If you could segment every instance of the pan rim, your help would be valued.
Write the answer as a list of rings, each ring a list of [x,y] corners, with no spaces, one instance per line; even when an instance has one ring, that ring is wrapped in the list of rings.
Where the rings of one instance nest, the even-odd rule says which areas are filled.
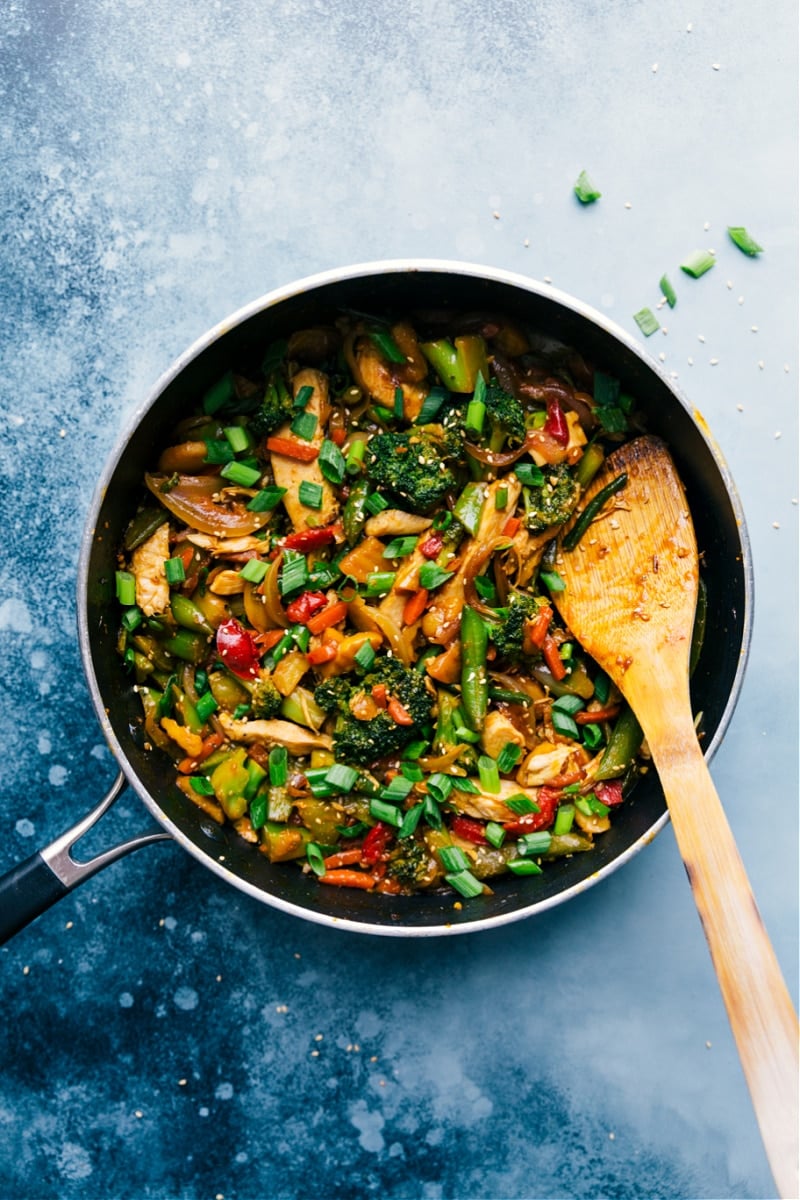
[[[170,384],[207,348],[248,319],[298,295],[330,285],[377,275],[430,273],[472,277],[504,285],[558,304],[593,324],[618,342],[664,385],[690,418],[711,455],[735,515],[742,558],[744,598],[739,659],[723,712],[703,755],[710,762],[725,735],[741,693],[752,640],[754,585],[752,552],[742,503],[728,465],[702,414],[689,401],[678,386],[630,334],[586,302],[534,278],[500,268],[457,260],[430,258],[401,258],[364,262],[315,273],[276,288],[251,301],[211,327],[180,354],[152,386],[144,402],[129,415],[105,463],[88,510],[80,547],[77,588],[77,613],[80,653],[96,716],[118,766],[151,815],[180,846],[227,883],[255,899],[292,916],[342,930],[385,937],[440,936],[480,932],[540,914],[584,892],[627,863],[657,836],[669,821],[668,810],[623,852],[577,883],[555,895],[490,916],[452,923],[409,925],[398,922],[387,925],[339,917],[289,902],[244,879],[191,839],[172,821],[141,781],[115,733],[101,695],[94,668],[88,622],[89,566],[97,521],[105,493],[136,429]]]

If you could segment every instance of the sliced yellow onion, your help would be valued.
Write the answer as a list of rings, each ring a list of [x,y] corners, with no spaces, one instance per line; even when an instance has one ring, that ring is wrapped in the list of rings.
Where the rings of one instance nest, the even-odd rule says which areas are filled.
[[[241,498],[241,489],[229,488],[220,475],[178,475],[178,482],[170,488],[169,483],[173,477],[165,474],[145,473],[145,482],[152,494],[173,514],[192,528],[205,533],[229,537],[249,534],[265,526],[271,518],[271,512],[250,512]]]

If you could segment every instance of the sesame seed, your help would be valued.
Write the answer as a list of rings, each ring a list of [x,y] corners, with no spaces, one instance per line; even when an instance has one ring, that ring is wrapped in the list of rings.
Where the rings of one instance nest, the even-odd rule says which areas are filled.
[[[687,26],[687,32],[691,33],[693,29],[693,24],[690,22]]]
[[[716,71],[720,70],[720,64],[718,63],[713,63],[712,65],[712,69]]]
[[[666,360],[666,356],[664,352],[660,352],[658,356],[661,362],[665,362]]]
[[[661,330],[662,334],[665,335],[668,333],[668,327],[662,325]]]
[[[704,335],[700,334],[698,334],[698,341],[702,343],[704,343],[706,339]]]
[[[315,1037],[315,1041],[319,1042],[323,1040],[324,1039],[324,1035],[322,1033],[318,1033]]]
[[[526,249],[530,246],[530,240],[526,237],[523,241],[523,245]]]
[[[689,356],[687,360],[688,364],[688,365],[692,366],[694,363],[693,357]]]
[[[22,970],[23,975],[27,976],[28,975],[30,971],[30,967],[27,965],[25,965]]]
[[[726,281],[726,286],[728,290],[732,290],[733,286],[733,285],[732,281]]]
[[[544,276],[543,278],[543,282],[547,284],[551,284],[552,282],[552,278],[548,276]]]
[[[633,207],[630,201],[626,201],[624,205],[625,208],[629,210]]]
[[[187,1082],[187,1078],[182,1078],[178,1080],[178,1086],[182,1086],[180,1087],[186,1086]]]
[[[751,332],[755,333],[758,332],[758,326],[754,325],[752,326],[751,327]]]
[[[774,435],[775,440],[781,439],[782,435],[781,431],[776,431]]]
[[[737,404],[736,409],[737,407],[737,411],[742,412],[744,412],[744,406],[740,404]]]
[[[143,1115],[142,1111],[137,1109],[134,1114],[137,1119],[142,1119]]]
[[[773,521],[772,526],[776,530],[780,528],[780,524],[778,522],[774,522]]]
[[[704,231],[708,231],[710,228],[710,222],[706,221],[703,227]]]
[[[608,1134],[609,1140],[614,1141],[616,1136],[614,1132],[612,1131]]]
[[[654,63],[651,69],[654,74],[658,71],[658,63]]]
[[[714,366],[719,364],[719,359],[715,357],[714,357],[710,359],[710,365]]]
[[[493,211],[492,215],[495,220],[499,220],[500,218],[500,213],[497,211]]]
[[[69,930],[73,928],[74,924],[71,920],[65,923],[65,930]]]
[[[314,1057],[318,1057],[320,1053],[319,1050],[315,1049],[310,1052],[310,1056]]]
[[[758,364],[759,369],[763,370],[765,365],[764,360],[760,360],[759,359]]]
[[[739,295],[737,302],[739,305],[743,305],[744,301],[744,297],[742,294],[740,297]]]

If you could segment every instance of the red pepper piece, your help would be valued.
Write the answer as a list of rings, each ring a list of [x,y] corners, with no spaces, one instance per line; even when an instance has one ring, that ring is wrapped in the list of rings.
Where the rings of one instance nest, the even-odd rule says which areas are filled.
[[[287,536],[283,542],[283,547],[303,552],[307,552],[320,549],[334,541],[339,527],[334,525],[312,529],[298,531]]]
[[[482,821],[458,814],[451,822],[451,830],[453,834],[476,845],[483,845],[488,844],[485,835],[485,825]]]
[[[428,559],[434,559],[441,552],[444,543],[442,535],[438,533],[433,533],[420,543],[418,547],[422,555]]]
[[[361,847],[361,859],[363,863],[370,865],[382,861],[393,838],[393,832],[391,826],[380,821],[367,832]]]
[[[621,779],[612,779],[612,780],[601,782],[594,787],[594,792],[598,800],[607,806],[613,807],[623,802],[623,784]]]
[[[259,674],[260,659],[259,650],[251,633],[233,617],[219,626],[216,633],[216,649],[222,661],[233,673],[242,678],[251,678]]]
[[[290,603],[286,609],[286,614],[290,621],[297,624],[306,624],[313,615],[326,607],[328,599],[324,593],[307,591],[303,593]]]
[[[562,446],[566,446],[569,441],[569,429],[564,412],[557,399],[549,399],[547,405],[547,415],[544,427],[544,432],[550,435]]]
[[[561,791],[545,786],[539,789],[536,802],[540,811],[535,813],[525,813],[510,822],[504,823],[504,829],[511,834],[520,835],[548,828],[554,823],[555,814],[561,798]]]

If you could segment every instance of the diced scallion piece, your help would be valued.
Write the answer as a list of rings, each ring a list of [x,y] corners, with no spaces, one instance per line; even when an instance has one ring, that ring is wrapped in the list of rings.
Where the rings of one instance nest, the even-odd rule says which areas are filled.
[[[308,480],[303,480],[300,484],[298,490],[298,498],[301,504],[313,509],[318,510],[322,507],[323,495],[322,485]]]
[[[415,831],[423,814],[424,805],[420,803],[411,808],[404,814],[402,822],[398,830],[398,837],[403,838],[410,837]]]
[[[367,497],[364,503],[366,509],[373,515],[377,515],[389,507],[389,503],[379,492],[374,492]]]
[[[353,768],[345,764],[335,763],[327,772],[325,777],[328,784],[336,790],[343,793],[351,791],[355,784],[358,777],[358,772]]]
[[[584,706],[584,701],[578,696],[570,694],[565,694],[553,702],[553,710],[560,711],[572,715],[581,710]]]
[[[349,448],[345,462],[346,474],[355,475],[361,472],[366,449],[366,441],[359,439],[352,442]]]
[[[486,755],[481,755],[478,760],[478,770],[481,786],[485,791],[495,795],[500,792],[500,781],[497,761]]]
[[[551,834],[546,829],[525,834],[517,840],[517,847],[520,854],[524,856],[543,854],[548,852],[551,842]]]
[[[715,257],[710,251],[704,250],[695,250],[684,259],[680,265],[682,270],[693,278],[698,278],[704,274],[715,265]]]
[[[372,797],[369,802],[370,814],[377,819],[398,829],[401,827],[403,820],[403,815],[400,809],[394,804],[385,802],[379,798]]]
[[[313,871],[318,876],[324,876],[326,872],[322,850],[316,842],[309,842],[306,848],[306,854],[307,860]]]
[[[214,795],[214,790],[209,780],[203,776],[190,776],[190,783],[194,791],[199,795],[208,796]]]
[[[453,576],[454,572],[445,570],[434,563],[427,563],[420,566],[419,577],[420,585],[427,590],[431,590],[441,585]]]
[[[498,512],[503,510],[507,507],[508,501],[508,489],[505,487],[499,487],[495,493],[495,508]]]
[[[346,460],[338,446],[333,442],[327,439],[323,441],[318,458],[318,463],[323,476],[334,485],[340,485],[344,480],[346,472]]]
[[[636,323],[643,334],[648,337],[657,331],[660,327],[659,321],[649,307],[644,307],[635,313],[633,318]]]
[[[292,406],[296,409],[304,409],[313,395],[313,387],[310,385],[304,385],[299,389]]]
[[[508,774],[520,760],[522,752],[520,746],[511,742],[505,744],[497,758],[497,766],[501,774]]]
[[[399,348],[394,338],[388,330],[378,329],[371,330],[369,336],[384,356],[389,361],[396,364],[403,364],[407,361],[405,356]]]
[[[541,570],[539,576],[540,580],[548,589],[551,593],[564,591],[566,588],[566,584],[564,580],[557,571],[551,570]]]
[[[232,449],[236,453],[241,453],[249,449],[252,444],[250,437],[246,429],[240,424],[224,428],[224,433]]]
[[[395,387],[394,398],[393,414],[396,420],[403,420],[404,416],[404,395],[401,387]]]
[[[133,607],[136,603],[136,593],[135,578],[133,574],[129,572],[120,570],[116,572],[115,578],[117,599],[125,607]]]
[[[232,461],[225,464],[220,471],[220,475],[226,479],[234,483],[244,487],[253,487],[259,480],[262,474],[258,469],[248,466],[242,462]]]
[[[469,860],[463,850],[458,847],[450,846],[445,846],[440,849],[438,853],[442,865],[447,872],[457,872],[469,870],[470,865]]]
[[[563,835],[569,833],[572,828],[574,820],[574,806],[571,804],[561,804],[557,810],[553,827],[553,834],[557,836]]]
[[[441,772],[437,772],[429,777],[427,785],[428,791],[437,803],[446,803],[447,800],[453,787],[453,778]]]
[[[375,651],[369,641],[365,641],[354,656],[354,660],[362,670],[367,671],[371,668],[374,663],[376,656]]]
[[[763,247],[759,245],[749,233],[745,227],[733,227],[729,226],[727,229],[728,235],[735,245],[745,254],[752,257],[756,256],[763,251]]]
[[[210,691],[208,691],[198,698],[196,705],[196,710],[199,720],[205,723],[208,719],[217,709],[218,705],[214,697]]]
[[[602,194],[595,186],[592,182],[586,170],[582,170],[579,175],[574,187],[574,192],[580,202],[585,205],[592,203],[599,199]]]
[[[553,708],[551,715],[552,724],[555,731],[565,736],[575,739],[579,738],[579,733],[577,725],[572,716],[562,711]]]
[[[482,894],[483,890],[483,884],[468,870],[463,870],[453,873],[447,873],[445,876],[446,881],[465,898],[470,899]]]
[[[261,512],[271,511],[278,505],[285,494],[287,489],[274,485],[270,485],[256,493],[249,502],[247,506],[248,511]]]
[[[674,308],[677,302],[677,296],[668,276],[664,273],[659,282],[659,287],[670,308]]]
[[[484,832],[487,840],[494,848],[499,849],[504,843],[506,834],[503,826],[496,822],[489,821],[486,825]]]
[[[417,544],[418,539],[416,535],[410,536],[402,536],[392,539],[386,546],[383,552],[383,558],[399,558],[407,556],[413,552]]]
[[[308,569],[305,557],[297,552],[285,551],[279,582],[279,587],[282,597],[305,586],[308,579]],[[294,556],[289,557],[290,553]]]
[[[288,753],[285,746],[275,746],[270,750],[268,762],[270,784],[274,787],[285,787],[288,779]]]
[[[529,858],[523,858],[519,859],[512,859],[508,864],[508,868],[513,874],[521,876],[530,875],[538,875],[543,873],[541,868],[536,862]]]
[[[167,582],[171,585],[175,585],[184,582],[186,578],[184,564],[182,558],[178,557],[174,557],[164,561],[164,566]]]
[[[517,463],[514,468],[514,472],[518,478],[519,482],[526,486],[541,486],[544,482],[544,475],[541,468],[531,463]]]
[[[380,798],[385,801],[393,803],[404,800],[409,794],[413,788],[413,782],[402,775],[397,775],[392,779],[390,783],[381,790],[380,794]]]
[[[423,401],[422,407],[419,414],[414,423],[418,425],[430,424],[438,414],[448,394],[442,389],[437,387],[433,387]]]
[[[209,415],[216,412],[235,396],[235,389],[232,371],[228,371],[225,375],[207,390],[203,397],[202,404],[203,411]]]
[[[517,815],[525,815],[539,812],[540,808],[531,798],[522,792],[507,799],[505,802],[508,808]]]
[[[367,577],[366,590],[366,597],[372,597],[388,593],[393,587],[396,577],[396,572],[373,572]]]
[[[454,776],[448,776],[453,789],[466,794],[479,794],[479,789],[469,777]]]
[[[486,413],[486,405],[481,401],[473,398],[468,404],[464,426],[465,430],[468,432],[480,435],[482,431]]]
[[[295,417],[290,426],[292,434],[305,441],[309,441],[313,438],[317,428],[318,420],[316,415],[310,412],[302,411]]]
[[[129,632],[133,632],[142,622],[144,618],[142,611],[138,607],[134,606],[125,610],[122,615],[121,622],[124,629]]]

